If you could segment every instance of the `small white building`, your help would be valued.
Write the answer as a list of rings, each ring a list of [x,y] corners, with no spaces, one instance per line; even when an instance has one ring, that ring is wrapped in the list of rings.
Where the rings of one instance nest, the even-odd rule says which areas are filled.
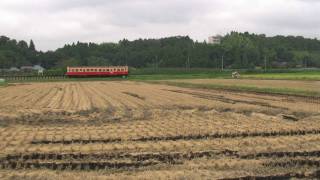
[[[34,65],[32,68],[33,70],[38,71],[43,71],[46,69],[41,66],[39,65]]]
[[[214,36],[210,36],[208,39],[208,43],[211,44],[221,44],[221,41],[223,37],[224,36],[218,35]]]
[[[38,75],[43,75],[44,73],[45,68],[41,67],[43,66],[38,65],[34,65],[33,68],[33,70],[38,72]]]
[[[31,66],[21,66],[20,69],[22,71],[32,71],[33,69],[33,67]]]

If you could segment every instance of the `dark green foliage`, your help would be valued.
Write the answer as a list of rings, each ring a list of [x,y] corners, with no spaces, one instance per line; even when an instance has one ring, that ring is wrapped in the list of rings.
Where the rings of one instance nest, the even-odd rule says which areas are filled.
[[[264,35],[260,35],[245,33],[232,32],[223,37],[221,45],[212,45],[205,43],[195,42],[187,36],[181,36],[158,39],[139,39],[134,41],[122,40],[117,43],[104,43],[100,44],[79,42],[67,45],[54,51],[42,52],[37,51],[32,39],[29,46],[25,41],[18,41],[2,36],[0,39],[0,68],[8,68],[13,66],[32,65],[39,64],[47,68],[64,68],[67,66],[93,66],[116,65],[126,65],[137,68],[148,68],[156,70],[158,68],[213,68],[220,69],[222,65],[222,56],[224,60],[224,68],[245,69],[283,68],[304,67],[320,67],[320,42],[316,39],[307,39],[302,37],[284,36],[267,37]]]
[[[32,51],[36,51],[36,50],[33,40],[30,40],[29,50],[30,49]]]
[[[13,39],[9,39],[9,38],[4,36],[0,36],[0,68],[9,68],[13,66],[22,66],[31,65],[39,63],[39,61],[38,52],[34,50],[34,51],[30,50],[29,46],[28,45],[25,41],[21,41],[17,42],[17,41]]]

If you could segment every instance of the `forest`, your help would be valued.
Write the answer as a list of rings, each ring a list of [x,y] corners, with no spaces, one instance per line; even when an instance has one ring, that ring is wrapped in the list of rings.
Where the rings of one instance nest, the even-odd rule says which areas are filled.
[[[92,66],[115,65],[126,65],[137,68],[159,68],[166,67],[174,68],[178,67],[195,68],[217,68],[244,69],[283,68],[313,68],[320,67],[320,41],[316,39],[305,38],[301,36],[280,36],[269,37],[263,34],[253,34],[246,32],[242,33],[238,32],[230,32],[222,38],[221,44],[214,45],[203,42],[194,41],[189,36],[179,36],[156,39],[140,39],[132,41],[124,39],[116,43],[88,43],[78,42],[66,45],[54,51],[50,51],[44,52],[37,50],[34,42],[18,41],[5,36],[0,36],[0,69],[33,65],[40,65],[48,69],[63,68],[67,66]]]

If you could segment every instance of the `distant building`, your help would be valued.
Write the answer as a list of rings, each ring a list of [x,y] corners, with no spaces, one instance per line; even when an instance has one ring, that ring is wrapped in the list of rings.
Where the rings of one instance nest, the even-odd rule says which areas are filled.
[[[21,66],[20,70],[23,71],[39,71],[37,72],[41,71],[44,71],[46,69],[39,65],[35,65],[33,66]]]
[[[23,71],[33,71],[33,66],[21,66],[20,70]]]
[[[274,61],[276,62],[272,62],[272,67],[279,68],[288,68],[289,67],[289,63],[285,61]]]
[[[33,65],[33,70],[38,72],[38,75],[43,75],[44,73],[45,68],[43,68],[43,67],[39,65],[35,65],[34,67]]]
[[[220,44],[223,37],[221,35],[218,35],[214,36],[210,36],[208,39],[208,43],[211,44]]]
[[[12,67],[8,70],[11,72],[19,72],[20,70],[20,69],[16,67]]]
[[[46,69],[39,65],[35,65],[31,68],[33,68],[33,70],[38,71],[43,71]]]

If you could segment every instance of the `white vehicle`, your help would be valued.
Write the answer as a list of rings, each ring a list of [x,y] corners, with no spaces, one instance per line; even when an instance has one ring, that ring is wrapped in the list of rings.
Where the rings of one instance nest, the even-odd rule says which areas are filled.
[[[240,73],[236,71],[237,72],[233,72],[232,74],[232,78],[237,79],[239,79],[241,77]]]
[[[43,69],[39,69],[38,72],[38,76],[43,76],[44,72],[44,70]]]

